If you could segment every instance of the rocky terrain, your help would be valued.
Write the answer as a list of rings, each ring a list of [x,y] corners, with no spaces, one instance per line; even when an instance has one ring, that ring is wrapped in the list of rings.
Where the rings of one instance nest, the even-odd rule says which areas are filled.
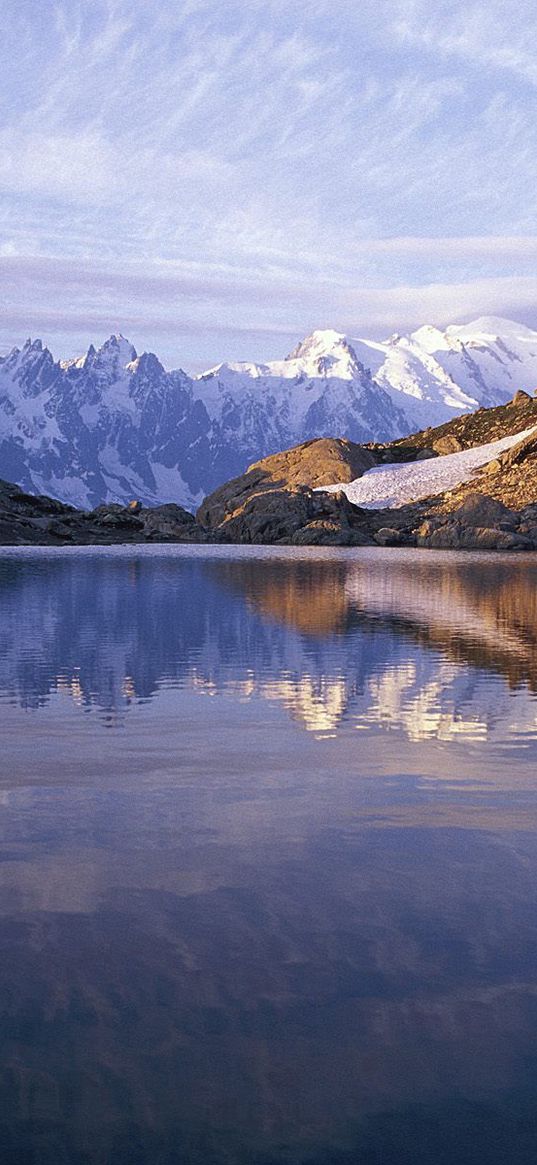
[[[192,514],[175,504],[168,504],[146,509],[136,501],[125,507],[115,504],[103,505],[91,511],[82,511],[47,497],[27,494],[15,485],[0,480],[0,545],[80,545],[154,542],[191,542],[218,541],[218,536],[210,536],[196,521]]]
[[[137,498],[126,505],[109,503],[85,511],[44,496],[32,495],[9,483],[0,481],[0,544],[48,545],[176,542],[355,546],[372,545],[442,549],[537,550],[537,400],[520,390],[509,403],[456,418],[450,422],[389,443],[358,444],[347,439],[318,438],[252,463],[246,472],[218,488],[203,501],[195,515],[175,503],[146,507]],[[350,501],[344,488],[376,467],[442,458],[511,437],[512,445],[452,489],[390,508],[365,508]]]
[[[225,485],[206,498],[197,515],[205,528],[233,541],[252,542],[329,543],[343,545],[371,544],[466,549],[531,550],[537,547],[537,434],[526,437],[481,469],[471,480],[452,490],[392,509],[364,509],[349,502],[342,491],[331,495],[337,508],[331,513],[324,500],[327,495],[315,491],[333,482],[348,483],[376,465],[429,459],[488,444],[537,425],[537,401],[521,390],[506,405],[485,409],[391,443],[356,445],[348,441],[316,440],[253,464],[247,473]],[[297,527],[297,515],[307,513],[303,526]],[[325,506],[321,516],[314,513],[315,504]]]

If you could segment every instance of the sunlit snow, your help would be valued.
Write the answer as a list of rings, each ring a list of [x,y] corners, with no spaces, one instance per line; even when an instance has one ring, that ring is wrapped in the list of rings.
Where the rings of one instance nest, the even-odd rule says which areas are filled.
[[[351,502],[367,509],[392,508],[441,493],[471,479],[477,470],[536,430],[535,426],[519,433],[493,442],[456,453],[406,464],[394,463],[376,467],[368,471],[360,478],[348,483],[342,483],[327,487],[328,492],[343,491]]]

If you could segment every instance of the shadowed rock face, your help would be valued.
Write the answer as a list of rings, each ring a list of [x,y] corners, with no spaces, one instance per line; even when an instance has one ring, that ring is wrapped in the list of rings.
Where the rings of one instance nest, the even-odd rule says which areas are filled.
[[[237,494],[231,488],[224,499],[217,498],[214,507],[210,498],[198,512],[198,519],[210,530],[219,534],[227,541],[237,543],[353,546],[372,543],[364,511],[350,503],[343,493],[332,494],[313,491],[302,486],[289,489],[264,488],[263,482],[258,480],[251,488],[243,488],[243,479],[238,479]]]
[[[205,499],[197,513],[197,519],[206,528],[219,531],[233,542],[288,542],[304,545],[362,545],[371,542],[365,512],[351,504],[343,494],[326,494],[313,492],[324,485],[351,481],[375,465],[378,460],[374,451],[346,440],[319,438],[253,464],[244,475],[227,483]]]
[[[10,483],[0,481],[0,545],[40,545],[138,543],[150,541],[201,542],[209,540],[207,534],[196,522],[192,514],[174,503],[148,509],[135,502],[126,507],[115,504],[98,506],[94,511],[84,512],[47,497],[29,495]]]

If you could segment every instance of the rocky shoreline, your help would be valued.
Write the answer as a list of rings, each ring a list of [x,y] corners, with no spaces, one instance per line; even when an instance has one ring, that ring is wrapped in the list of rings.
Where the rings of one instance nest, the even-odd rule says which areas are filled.
[[[364,510],[351,504],[344,493],[329,494],[302,487],[274,490],[255,495],[227,520],[215,521],[215,514],[205,505],[200,520],[174,503],[157,507],[103,505],[90,512],[78,511],[46,497],[34,497],[9,484],[0,481],[0,545],[36,545],[57,546],[170,543],[211,543],[307,546],[374,546],[515,551],[537,550],[537,503],[515,512],[486,494],[470,492],[457,509],[447,512],[441,508],[442,498],[391,510]]]

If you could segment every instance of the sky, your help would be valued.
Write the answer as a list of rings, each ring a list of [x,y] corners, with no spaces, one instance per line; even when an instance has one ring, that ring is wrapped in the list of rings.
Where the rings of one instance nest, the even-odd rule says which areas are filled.
[[[483,314],[507,316],[537,327],[537,12],[533,0],[435,0],[240,0],[3,0],[0,97],[0,350],[39,335],[58,357],[72,356],[118,330],[171,365],[197,371],[223,359],[268,359],[282,356],[302,337],[318,326],[379,338],[429,323],[465,322]]]

